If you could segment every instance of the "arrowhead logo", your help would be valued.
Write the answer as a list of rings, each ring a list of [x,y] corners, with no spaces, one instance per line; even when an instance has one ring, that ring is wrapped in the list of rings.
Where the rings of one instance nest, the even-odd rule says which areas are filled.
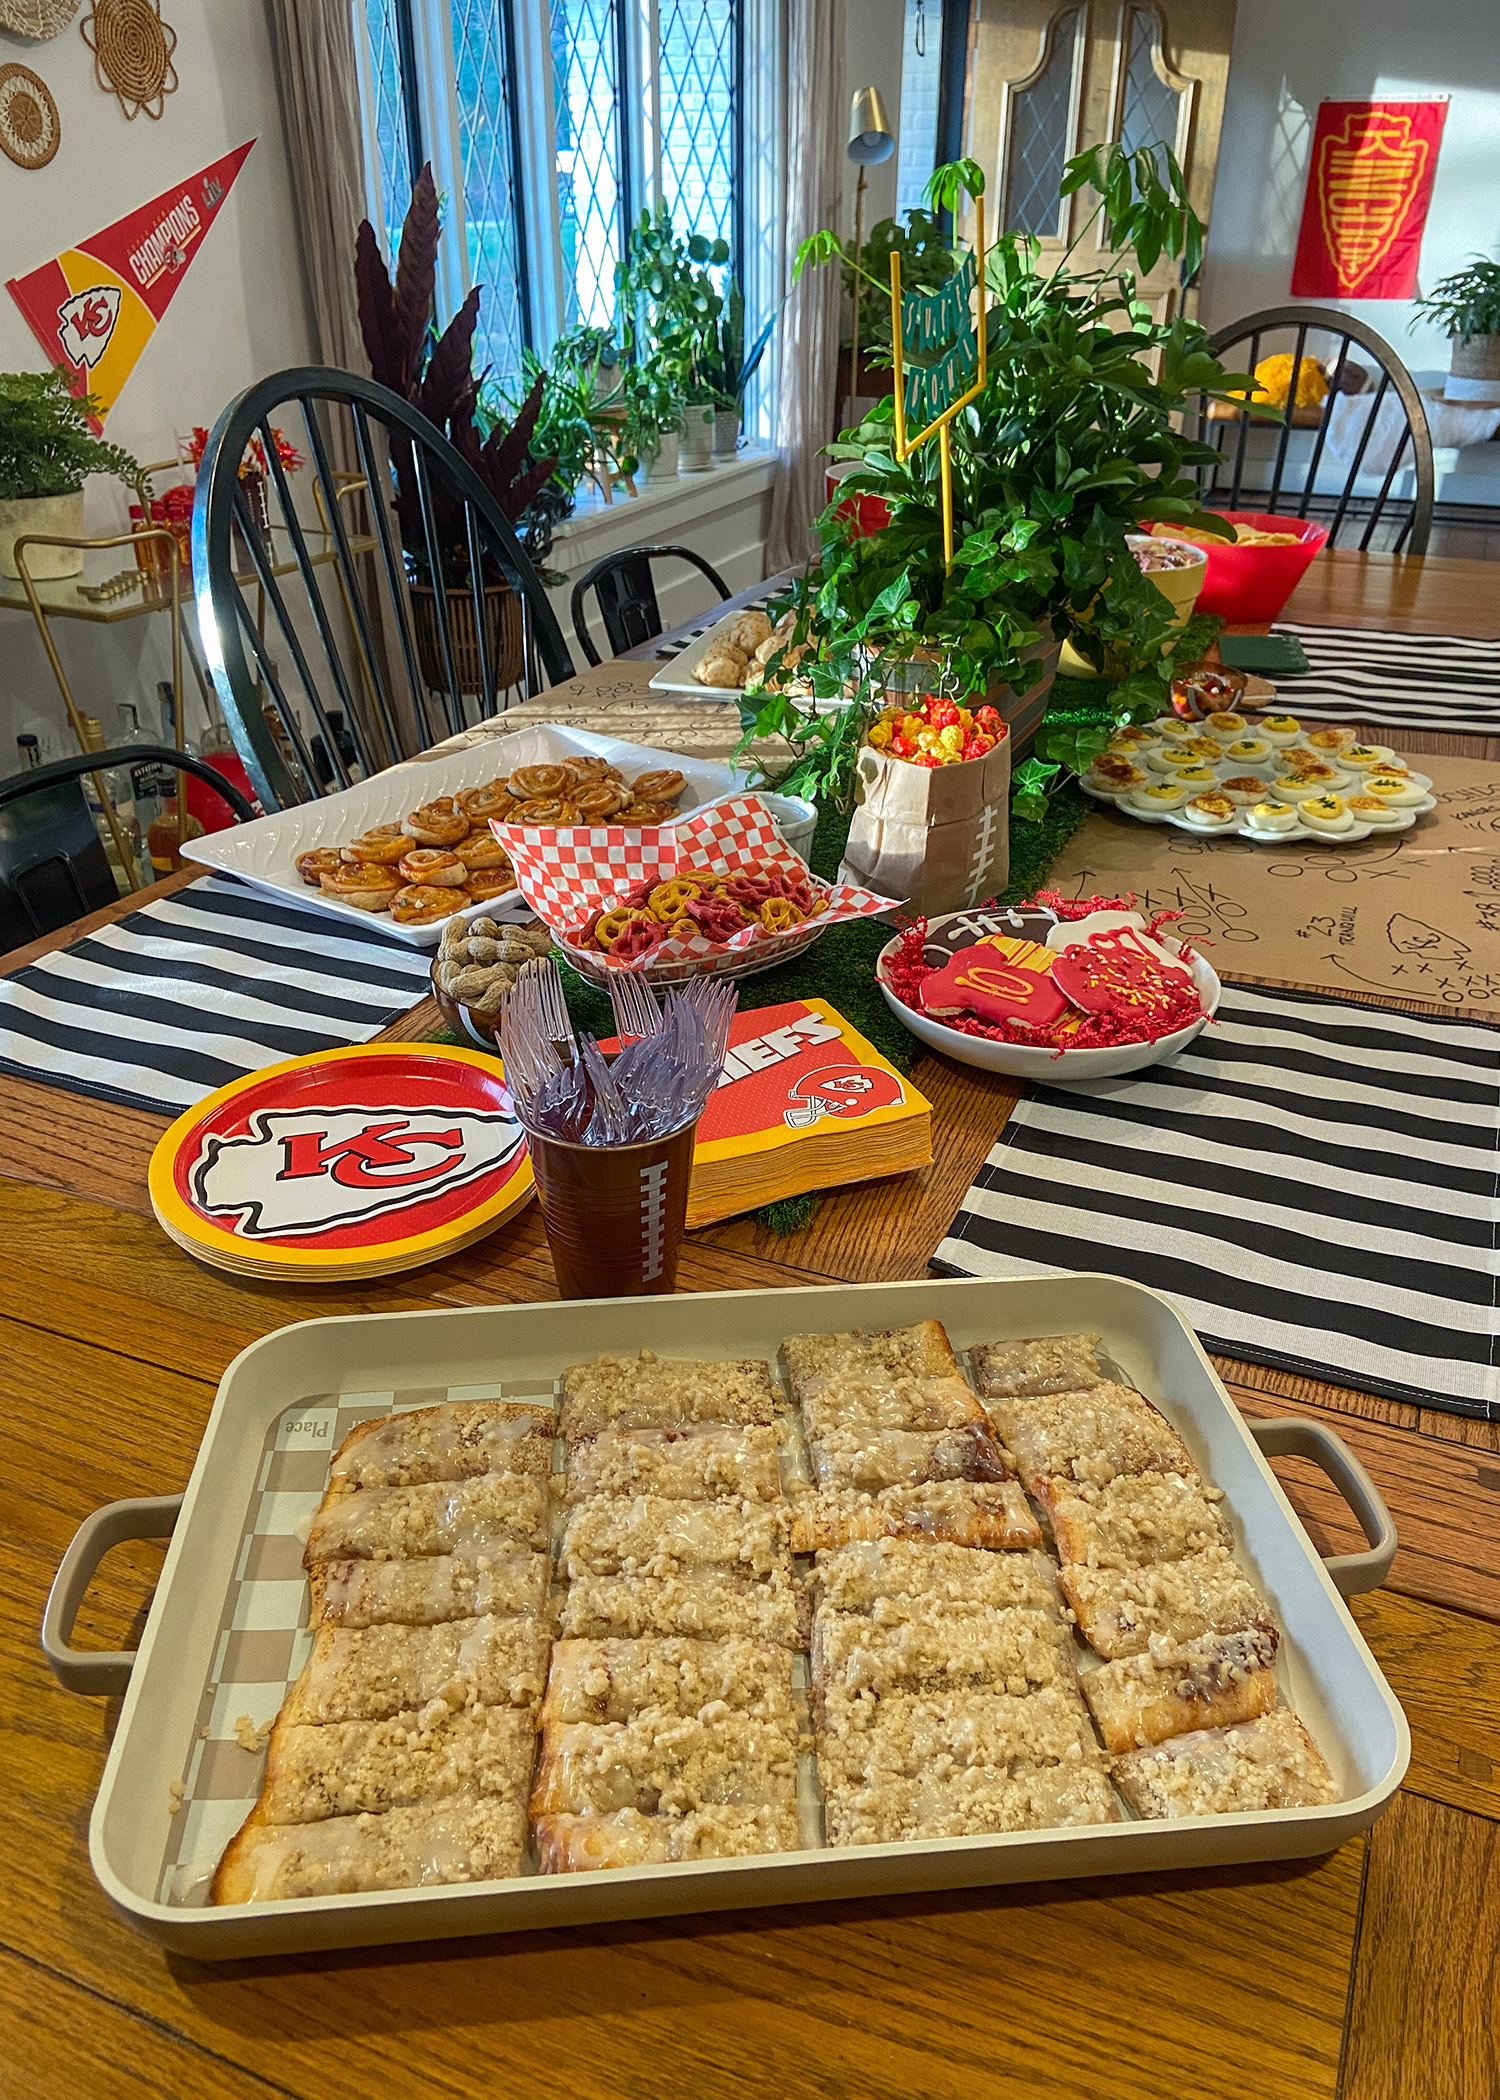
[[[1341,135],[1326,134],[1319,144],[1316,179],[1328,252],[1335,259],[1342,289],[1350,293],[1385,259],[1420,191],[1430,149],[1427,140],[1413,137],[1411,119],[1401,113],[1375,112],[1347,116]]]
[[[502,1112],[448,1108],[437,1114],[400,1108],[309,1109],[253,1113],[245,1136],[209,1139],[190,1179],[193,1198],[206,1215],[232,1223],[235,1235],[250,1239],[289,1238],[344,1228],[431,1202],[504,1166],[519,1152],[525,1139],[514,1118]]]
[[[58,341],[66,357],[77,367],[91,371],[103,356],[114,332],[120,309],[121,291],[115,286],[97,285],[72,295],[58,307]]]

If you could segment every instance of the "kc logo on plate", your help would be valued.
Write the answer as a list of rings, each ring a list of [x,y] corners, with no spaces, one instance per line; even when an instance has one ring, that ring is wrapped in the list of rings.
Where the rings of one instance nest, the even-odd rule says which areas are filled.
[[[234,1232],[248,1239],[311,1235],[431,1201],[494,1171],[519,1152],[524,1139],[515,1119],[501,1112],[451,1108],[430,1112],[394,1107],[255,1112],[243,1137],[209,1138],[191,1177],[192,1194],[203,1211],[222,1220],[235,1215]]]
[[[784,1120],[791,1129],[808,1128],[822,1117],[851,1121],[887,1107],[900,1106],[905,1096],[897,1074],[871,1066],[850,1067],[825,1067],[800,1079],[789,1092],[793,1105],[785,1111]]]

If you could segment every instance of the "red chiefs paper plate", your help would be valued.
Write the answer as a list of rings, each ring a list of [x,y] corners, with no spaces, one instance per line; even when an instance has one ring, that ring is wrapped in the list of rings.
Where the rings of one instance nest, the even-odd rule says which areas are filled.
[[[308,1280],[349,1280],[415,1266],[455,1251],[493,1229],[526,1201],[534,1191],[531,1165],[497,1059],[461,1047],[402,1043],[340,1048],[277,1064],[217,1090],[182,1115],[161,1138],[150,1163],[149,1192],[158,1220],[170,1236],[199,1258],[239,1272],[294,1274]]]

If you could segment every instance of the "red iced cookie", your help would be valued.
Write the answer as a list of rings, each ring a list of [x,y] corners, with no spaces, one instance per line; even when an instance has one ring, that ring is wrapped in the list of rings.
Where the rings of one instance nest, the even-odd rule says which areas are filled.
[[[1057,956],[1036,942],[999,935],[983,938],[924,979],[920,988],[923,1007],[936,1017],[967,1011],[994,1022],[1016,1021],[1041,1029],[1050,1028],[1070,1011],[1069,1000],[1056,980]]]
[[[1071,945],[1054,956],[1053,979],[1067,998],[1090,1014],[1184,1025],[1202,1009],[1195,984],[1176,967],[1164,967],[1137,928],[1121,926],[1092,934],[1086,942]]]

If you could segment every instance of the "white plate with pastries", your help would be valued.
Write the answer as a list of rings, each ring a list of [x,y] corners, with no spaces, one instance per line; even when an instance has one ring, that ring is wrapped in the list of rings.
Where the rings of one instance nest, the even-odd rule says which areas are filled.
[[[755,664],[757,649],[770,653],[770,645],[779,646],[791,629],[793,615],[787,614],[779,625],[784,631],[777,640],[777,627],[762,609],[750,608],[723,617],[669,660],[649,680],[650,687],[660,691],[685,693],[700,697],[710,694],[727,698],[743,695],[745,678]]]
[[[643,746],[581,729],[541,723],[434,758],[389,769],[342,792],[186,843],[183,858],[230,875],[287,903],[384,930],[395,940],[417,948],[435,948],[452,910],[433,900],[434,917],[405,924],[370,899],[350,903],[303,879],[297,863],[304,855],[335,851],[443,800],[512,775],[519,768],[556,766],[576,756],[597,759],[617,769],[628,784],[650,774],[674,774],[681,779],[668,813],[652,817],[652,824],[669,824],[743,789],[743,776],[726,764]],[[526,921],[533,916],[517,887],[464,900],[457,913]],[[465,839],[413,839],[413,850],[454,858],[462,846],[492,844],[487,822],[474,820]],[[452,868],[432,862],[432,873],[446,875],[450,888],[463,889]],[[600,816],[598,823],[623,821]]]
[[[1271,714],[1257,718],[1223,713],[1192,722],[1169,718],[1119,731],[1079,781],[1085,794],[1142,822],[1168,824],[1198,837],[1232,836],[1260,846],[1350,845],[1375,835],[1405,831],[1436,806],[1429,777],[1411,770],[1390,747],[1359,744],[1353,732],[1328,725],[1306,733],[1294,717]]]

